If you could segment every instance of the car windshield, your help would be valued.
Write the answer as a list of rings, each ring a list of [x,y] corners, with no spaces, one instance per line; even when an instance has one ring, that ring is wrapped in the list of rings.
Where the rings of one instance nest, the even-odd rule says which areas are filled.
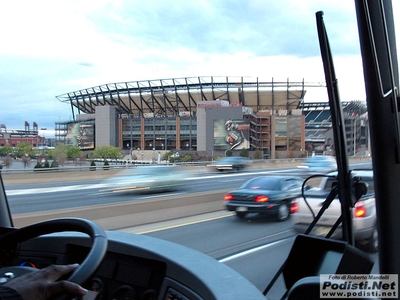
[[[178,170],[176,168],[167,166],[137,166],[139,167],[129,168],[126,170],[121,171],[116,175],[121,176],[138,176],[157,175],[167,175],[168,173],[169,172]]]
[[[333,159],[329,158],[331,157],[321,156],[314,156],[307,158],[305,161],[305,163],[329,163],[333,162]]]
[[[242,189],[254,189],[273,190],[280,190],[281,188],[281,180],[276,178],[259,177],[254,179],[250,180],[241,186]]]
[[[369,177],[364,176],[359,178],[359,179],[361,182],[365,182],[367,185],[367,194],[371,194],[375,193],[374,182],[374,181],[372,177]],[[333,187],[337,185],[337,180],[334,178],[328,178],[325,186],[324,187],[325,190],[330,191],[332,188]]]
[[[243,160],[244,160],[244,158],[236,157],[224,157],[217,161],[217,163],[232,163],[239,162]]]
[[[76,1],[47,2],[22,0],[23,4],[18,1],[4,1],[1,22],[4,29],[1,65],[2,115],[0,127],[0,169],[5,195],[0,195],[0,231],[23,227],[50,219],[75,218],[91,220],[122,240],[110,246],[113,251],[138,239],[144,242],[133,251],[124,251],[125,262],[121,264],[108,254],[110,273],[98,268],[104,282],[121,271],[132,281],[125,282],[137,299],[211,299],[212,288],[201,296],[191,290],[175,294],[184,280],[194,280],[198,272],[179,272],[169,269],[169,254],[191,259],[184,252],[155,249],[152,239],[162,240],[203,254],[226,269],[232,269],[261,293],[284,264],[298,233],[294,230],[293,219],[294,211],[299,208],[301,183],[312,174],[324,174],[335,171],[337,155],[330,104],[326,92],[326,78],[322,76],[315,22],[315,10],[326,10],[327,26],[335,30],[335,41],[341,68],[342,101],[347,152],[350,168],[364,170],[372,168],[371,140],[374,133],[371,128],[361,60],[354,1],[290,1],[215,1],[94,1],[81,5]],[[54,256],[44,254],[43,265],[62,261],[57,251],[72,251],[72,258],[80,258],[88,251],[74,235],[69,241],[78,243],[72,247],[60,245],[51,249]],[[360,245],[377,241],[377,223],[362,214],[375,210],[375,203],[365,207],[353,224],[357,227],[361,219],[371,221]],[[168,278],[162,286],[170,288],[169,294],[155,296],[141,287],[161,279],[151,271],[162,268]],[[21,247],[21,254],[33,255],[32,262],[22,257],[18,262],[34,266],[37,252],[46,251],[47,243],[33,250]],[[266,299],[281,299],[286,289],[285,279],[279,278],[276,288]],[[305,188],[309,193],[326,194],[337,182],[329,177],[326,190]],[[152,252],[163,263],[147,265],[146,250]],[[369,193],[375,193],[374,179],[366,177],[360,178],[367,183]],[[372,273],[379,273],[378,253],[372,252],[367,255],[376,262]],[[392,161],[400,161],[400,140],[393,139],[398,157]],[[204,272],[210,281],[219,282],[211,269]],[[139,262],[130,260],[129,255],[144,254]],[[382,179],[376,175],[377,191],[382,190]],[[322,217],[321,236],[329,231]],[[321,178],[310,179],[313,187],[319,186]],[[314,204],[319,210],[326,199],[321,198]],[[122,293],[111,299],[135,298]],[[393,112],[398,104],[394,96],[390,101]],[[397,0],[393,10],[397,16],[400,5]],[[391,119],[382,116],[382,124]],[[312,215],[314,207],[305,209]]]

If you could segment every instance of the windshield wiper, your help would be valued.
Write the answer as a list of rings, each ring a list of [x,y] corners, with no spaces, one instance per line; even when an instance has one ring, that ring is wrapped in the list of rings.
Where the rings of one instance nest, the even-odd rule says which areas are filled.
[[[353,246],[354,244],[352,209],[355,203],[352,193],[351,182],[352,184],[351,173],[349,169],[348,157],[346,144],[344,120],[342,112],[342,108],[340,100],[337,81],[334,68],[333,60],[325,27],[323,19],[323,12],[320,11],[316,13],[317,28],[322,60],[323,62],[330,108],[332,123],[335,144],[334,145],[338,170],[338,192],[342,213],[342,229],[343,239]]]

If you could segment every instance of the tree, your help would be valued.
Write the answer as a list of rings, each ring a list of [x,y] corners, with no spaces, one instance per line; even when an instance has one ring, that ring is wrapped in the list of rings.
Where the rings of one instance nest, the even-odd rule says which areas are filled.
[[[59,161],[60,165],[61,163],[58,159],[59,155],[62,154],[64,154],[66,158],[67,156],[67,146],[64,144],[59,144],[53,149],[48,151],[49,156],[50,156],[55,160]]]
[[[22,157],[22,156],[27,154],[27,155],[31,157],[34,155],[34,151],[33,150],[32,145],[26,142],[22,142],[15,147],[13,151],[14,156],[18,157]]]
[[[2,161],[2,165],[7,168],[8,168],[12,165],[13,161],[13,159],[10,155],[6,155],[3,159]]]
[[[81,149],[79,147],[75,146],[67,145],[67,154],[68,160],[76,160],[76,159],[81,157],[82,153]]]
[[[74,161],[76,165],[80,165],[85,164],[86,160],[86,156],[84,152],[80,151],[74,159]]]
[[[25,153],[22,157],[22,161],[25,169],[26,168],[29,166],[30,162],[30,157],[26,154]]]
[[[11,146],[7,145],[0,148],[0,156],[6,157],[4,156],[11,155],[13,152],[13,148]]]
[[[59,153],[56,158],[56,159],[61,166],[64,166],[67,160],[67,158],[68,158],[66,153]]]
[[[81,156],[81,151],[79,147],[69,145],[61,144],[60,144],[55,147],[55,149],[49,151],[49,155],[55,160],[57,160],[60,165],[64,165],[67,160],[73,160]]]
[[[58,144],[54,149],[50,150],[49,151],[49,156],[50,156],[60,164],[58,165],[64,165],[68,157],[67,152],[67,145],[63,144]]]
[[[101,147],[96,147],[92,153],[91,152],[91,157],[93,158],[112,159],[118,159],[122,158],[122,155],[119,148],[112,146],[99,146]]]

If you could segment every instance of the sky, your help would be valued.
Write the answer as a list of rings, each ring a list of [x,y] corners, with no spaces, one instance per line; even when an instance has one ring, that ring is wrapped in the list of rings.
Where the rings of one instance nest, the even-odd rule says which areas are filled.
[[[365,94],[354,3],[350,0],[192,0],[35,0],[1,1],[0,18],[0,124],[4,124],[8,129],[23,129],[26,120],[32,128],[33,121],[38,124],[40,136],[54,137],[54,122],[73,120],[70,105],[59,101],[56,96],[82,89],[117,82],[205,76],[257,77],[271,81],[286,81],[325,82],[319,48],[315,18],[316,11],[323,11],[331,48],[333,54],[341,101],[365,100]],[[305,101],[328,101],[325,88],[314,88],[307,91]],[[395,0],[393,4],[395,16],[400,14],[400,4]],[[400,32],[399,23],[395,31]]]

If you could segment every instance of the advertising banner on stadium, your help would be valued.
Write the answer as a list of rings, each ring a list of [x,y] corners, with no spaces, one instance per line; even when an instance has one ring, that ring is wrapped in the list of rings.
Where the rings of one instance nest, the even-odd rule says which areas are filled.
[[[248,120],[220,119],[214,121],[214,149],[223,151],[230,150],[234,150],[249,149],[250,145],[249,140],[249,133],[250,125]]]
[[[95,145],[94,144],[95,139],[94,132],[94,123],[82,122],[73,122],[69,123],[68,122],[67,131],[66,144],[79,147],[82,150],[89,150],[94,149]]]

